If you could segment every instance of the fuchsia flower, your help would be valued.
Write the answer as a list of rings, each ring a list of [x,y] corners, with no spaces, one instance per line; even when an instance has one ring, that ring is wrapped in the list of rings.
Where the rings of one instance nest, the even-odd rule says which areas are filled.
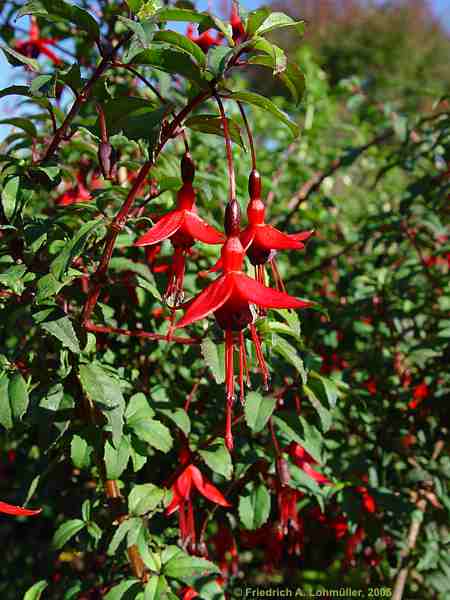
[[[186,466],[176,480],[172,487],[173,497],[171,502],[165,511],[168,516],[179,510],[179,525],[181,538],[184,546],[188,547],[191,551],[196,551],[196,536],[192,495],[195,490],[210,501],[225,507],[231,506],[220,491],[203,476],[199,469],[190,462],[191,456],[188,449],[184,448],[180,453],[180,462]]]
[[[235,2],[232,2],[231,12],[230,19],[230,23],[232,27],[232,35],[233,39],[236,44],[242,43],[246,38],[246,34],[244,26],[239,14],[238,8]]]
[[[177,207],[163,217],[148,231],[135,242],[135,246],[145,246],[157,244],[169,238],[174,248],[174,253],[170,277],[165,297],[168,304],[176,305],[182,302],[184,296],[183,289],[186,256],[196,240],[209,244],[221,244],[224,240],[224,236],[198,216],[195,205],[195,194],[192,184],[195,171],[190,156],[184,155],[182,165],[183,185],[177,195]]]
[[[214,548],[214,555],[222,574],[223,579],[231,575],[236,576],[239,569],[239,556],[236,541],[230,528],[221,523],[220,524],[217,532],[210,540]]]
[[[60,58],[54,54],[55,53],[48,48],[49,45],[54,45],[57,40],[50,38],[40,38],[40,30],[37,21],[35,17],[31,17],[31,22],[29,36],[27,39],[16,42],[16,50],[23,55],[32,58],[37,58],[41,53],[45,55],[56,65],[60,65],[62,62]]]
[[[414,409],[424,400],[429,396],[429,389],[426,383],[422,382],[415,387],[413,393],[413,398],[408,404],[409,408]]]
[[[375,500],[368,490],[365,486],[357,486],[355,489],[361,496],[362,505],[366,513],[371,513],[371,514],[375,513],[377,508]]]
[[[332,483],[328,478],[314,469],[311,465],[314,464],[318,464],[316,460],[299,444],[295,442],[291,442],[286,450],[294,463],[310,477],[318,483],[330,485]]]
[[[187,305],[185,314],[177,323],[176,328],[184,327],[213,313],[219,325],[225,332],[225,342],[226,348],[225,357],[227,412],[225,442],[229,450],[233,448],[233,441],[231,431],[232,407],[234,400],[234,346],[236,339],[239,347],[239,383],[242,402],[244,398],[244,372],[247,368],[243,330],[248,326],[255,346],[258,362],[263,375],[265,385],[268,386],[269,374],[262,352],[261,345],[254,323],[256,314],[253,306],[268,308],[301,308],[312,306],[310,302],[292,297],[285,293],[271,289],[244,274],[242,270],[245,252],[239,237],[240,229],[240,209],[236,200],[226,206],[225,229],[228,237],[222,248],[221,259],[223,274],[191,301]]]
[[[195,43],[206,53],[208,52],[209,48],[222,44],[223,36],[222,32],[216,32],[215,37],[212,32],[215,30],[209,29],[201,34],[197,36],[194,32],[194,24],[189,24],[186,31],[186,34],[189,39]]]
[[[265,276],[264,271],[266,263],[270,263],[277,288],[286,291],[275,262],[275,254],[277,250],[301,250],[305,247],[303,243],[313,235],[314,231],[305,231],[294,234],[286,234],[272,226],[265,223],[265,205],[261,198],[261,180],[259,172],[253,169],[249,178],[249,188],[250,200],[247,207],[248,224],[241,234],[240,239],[250,261],[255,266],[256,278],[260,283],[265,284]]]
[[[36,515],[40,513],[42,509],[33,510],[13,505],[0,501],[0,513],[16,516],[32,516]]]
[[[91,201],[93,197],[87,187],[86,175],[82,173],[77,173],[76,177],[77,179],[77,185],[67,188],[56,200],[56,205],[61,207],[79,203]],[[102,185],[101,178],[94,174],[90,182],[89,187],[92,189],[99,189]]]

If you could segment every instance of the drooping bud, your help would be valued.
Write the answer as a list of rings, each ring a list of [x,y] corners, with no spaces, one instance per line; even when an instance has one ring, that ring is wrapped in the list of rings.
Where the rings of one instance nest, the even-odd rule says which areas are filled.
[[[227,204],[225,212],[225,219],[224,226],[225,232],[228,237],[233,236],[238,236],[240,232],[241,212],[239,204],[235,198]]]
[[[253,169],[250,174],[248,187],[249,195],[251,199],[259,199],[261,196],[262,186],[260,173],[255,169]]]
[[[114,151],[110,143],[102,141],[99,145],[98,154],[98,158],[103,177],[106,179],[110,179],[111,178],[114,165],[115,162],[114,157]]]
[[[186,152],[183,156],[181,163],[181,171],[182,179],[183,183],[192,183],[194,179],[195,175],[195,166],[190,153]]]
[[[276,459],[276,466],[281,485],[285,486],[289,485],[290,479],[290,475],[287,460],[281,456]]]

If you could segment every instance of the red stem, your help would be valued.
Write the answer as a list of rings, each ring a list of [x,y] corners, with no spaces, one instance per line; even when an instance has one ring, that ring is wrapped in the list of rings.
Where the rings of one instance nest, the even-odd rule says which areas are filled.
[[[229,131],[228,122],[227,118],[225,113],[223,104],[218,94],[216,94],[215,98],[218,105],[221,116],[223,127],[226,146],[227,159],[229,180],[229,201],[236,200],[236,186],[232,150],[232,145]]]
[[[238,101],[237,103],[241,113],[243,119],[247,134],[249,142],[251,154],[252,162],[252,169],[257,170],[256,154],[253,136],[251,130],[245,111],[241,102]]]

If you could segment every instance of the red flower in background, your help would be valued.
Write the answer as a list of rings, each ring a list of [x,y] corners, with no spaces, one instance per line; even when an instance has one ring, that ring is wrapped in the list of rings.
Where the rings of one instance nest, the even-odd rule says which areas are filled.
[[[87,186],[92,190],[98,189],[102,187],[102,180],[98,175],[94,174],[91,179],[89,185],[86,180],[86,175],[78,172],[76,176],[77,182],[76,186],[69,185],[71,186],[58,197],[55,202],[57,206],[70,206],[70,205],[84,202],[88,202],[92,200],[92,196]]]
[[[27,39],[16,42],[15,47],[19,53],[30,58],[38,58],[39,54],[43,54],[49,58],[56,66],[62,63],[61,59],[57,56],[47,47],[50,45],[54,45],[57,40],[50,38],[40,38],[40,30],[37,21],[35,17],[31,17],[31,22],[29,36]]]
[[[227,209],[225,220],[228,237],[222,248],[221,259],[223,274],[187,304],[186,312],[175,327],[184,327],[213,313],[221,328],[225,331],[225,357],[227,414],[225,439],[228,449],[233,449],[233,441],[231,431],[232,409],[234,401],[234,345],[237,341],[239,348],[239,381],[242,401],[244,398],[244,372],[247,368],[243,330],[248,326],[255,346],[258,361],[267,388],[270,375],[262,353],[261,344],[254,324],[255,318],[254,306],[268,308],[302,308],[310,306],[312,303],[292,297],[285,293],[268,288],[244,274],[242,270],[245,252],[239,237],[240,209],[235,200]]]
[[[230,19],[230,23],[232,27],[232,37],[236,44],[242,43],[246,38],[246,34],[245,30],[244,25],[240,17],[238,7],[236,3],[232,2],[231,12]]]
[[[324,475],[314,469],[311,465],[319,464],[301,445],[295,442],[291,442],[286,450],[296,466],[303,470],[306,474],[318,483],[325,484],[331,484],[332,482]]]
[[[345,552],[345,558],[344,567],[354,566],[355,562],[354,555],[358,547],[364,539],[366,535],[364,529],[360,526],[358,526],[355,532],[350,536],[346,539],[344,554]]]
[[[221,523],[217,532],[210,540],[214,548],[214,554],[217,561],[223,577],[227,578],[227,577],[237,575],[239,567],[239,556],[236,541],[230,528]]]
[[[190,157],[185,155],[182,167],[184,183],[177,196],[177,207],[164,216],[148,231],[135,242],[135,246],[145,246],[159,244],[164,240],[169,239],[174,247],[174,252],[169,280],[165,295],[168,304],[176,305],[182,302],[184,297],[183,289],[186,257],[196,240],[209,244],[221,244],[225,236],[198,216],[195,205],[195,194],[192,184],[193,178],[193,165]],[[192,169],[187,175],[187,162]]]
[[[32,516],[36,515],[40,513],[42,509],[33,510],[13,505],[0,501],[0,513],[16,516]]]
[[[361,495],[361,499],[364,510],[368,513],[372,514],[376,512],[376,503],[373,497],[369,492],[367,488],[363,486],[358,486],[354,489]]]
[[[198,597],[198,594],[195,589],[191,587],[186,587],[188,588],[183,588],[180,593],[181,595],[181,600],[193,600],[193,599]]]
[[[188,38],[199,46],[206,54],[210,48],[222,44],[223,36],[222,32],[215,32],[215,35],[213,35],[214,30],[210,29],[197,36],[194,32],[194,24],[189,24],[186,31],[186,34]]]
[[[422,382],[415,387],[413,393],[413,399],[408,403],[409,408],[414,409],[425,399],[429,396],[429,389],[426,383]]]
[[[192,496],[195,490],[210,501],[225,507],[230,507],[229,503],[218,489],[205,478],[197,467],[190,463],[190,453],[187,448],[183,448],[179,456],[181,464],[186,464],[186,466],[177,478],[172,486],[173,498],[165,513],[169,516],[179,510],[179,525],[181,538],[184,546],[188,548],[192,551],[196,551],[196,536],[194,514],[194,509],[192,500]]]

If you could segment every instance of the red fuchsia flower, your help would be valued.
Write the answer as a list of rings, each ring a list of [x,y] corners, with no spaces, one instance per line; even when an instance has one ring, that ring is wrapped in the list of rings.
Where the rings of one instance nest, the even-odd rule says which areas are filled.
[[[409,408],[414,409],[424,400],[429,396],[429,389],[426,383],[422,382],[414,388],[413,394],[413,398],[408,404]]]
[[[283,541],[279,536],[276,528],[272,524],[267,524],[259,529],[251,531],[247,530],[241,531],[240,536],[241,545],[247,548],[263,548],[265,557],[264,564],[264,571],[273,572],[277,565],[281,563],[283,556],[284,545]]]
[[[81,173],[77,173],[76,177],[77,181],[77,185],[67,188],[56,200],[56,205],[61,207],[79,203],[91,201],[93,196],[86,186],[89,185],[90,189],[93,190],[101,188],[103,184],[100,177],[94,173],[89,184],[87,184],[85,175]]]
[[[56,66],[62,63],[61,59],[57,56],[47,47],[50,45],[54,45],[57,41],[52,38],[40,38],[40,30],[37,21],[35,17],[31,17],[31,22],[29,36],[27,39],[16,42],[16,50],[23,55],[32,58],[36,59],[41,53],[48,57]]]
[[[227,205],[225,220],[225,229],[228,237],[221,250],[221,261],[223,274],[187,304],[186,312],[176,325],[177,328],[184,327],[213,314],[220,327],[225,331],[225,347],[226,394],[227,402],[225,442],[229,450],[233,449],[233,440],[231,431],[232,411],[234,400],[234,346],[237,341],[239,348],[239,382],[241,401],[244,402],[244,370],[248,373],[243,330],[248,326],[254,344],[259,365],[263,375],[265,385],[267,388],[270,376],[263,356],[261,345],[254,323],[256,317],[254,307],[271,308],[302,308],[311,306],[311,302],[292,297],[285,293],[271,289],[244,274],[242,270],[245,252],[239,237],[240,229],[240,210],[238,204],[236,200]]]
[[[40,513],[42,509],[33,510],[13,505],[0,501],[0,513],[16,516],[32,516],[36,515]]]
[[[189,24],[187,29],[186,34],[189,39],[195,43],[202,49],[204,53],[207,53],[210,48],[222,44],[223,36],[222,32],[216,32],[213,36],[214,30],[210,29],[197,36],[194,32],[194,24]]]
[[[194,588],[190,587],[186,587],[181,590],[180,595],[181,600],[193,600],[193,599],[198,597],[198,593],[197,592]]]
[[[286,234],[272,226],[265,223],[265,205],[261,198],[261,180],[259,172],[253,169],[249,178],[249,188],[250,200],[247,208],[248,224],[241,234],[240,239],[250,261],[255,266],[256,278],[260,283],[265,284],[265,264],[270,263],[277,289],[286,291],[275,261],[275,255],[277,250],[301,250],[305,247],[303,243],[312,235],[314,231],[306,231],[295,234]]]
[[[192,184],[195,172],[191,158],[187,154],[183,157],[182,166],[183,185],[177,196],[177,207],[163,217],[148,231],[135,242],[135,246],[145,246],[157,244],[169,238],[174,248],[174,252],[169,280],[165,295],[167,303],[171,305],[176,305],[182,302],[184,297],[183,289],[186,257],[196,240],[209,244],[221,244],[224,240],[224,236],[198,216],[195,205],[195,194]]]
[[[355,489],[361,496],[362,505],[365,512],[372,514],[375,513],[377,508],[375,500],[368,490],[365,486],[357,486]]]
[[[377,394],[377,385],[374,379],[368,379],[364,384],[369,393],[373,396]]]
[[[165,513],[169,516],[179,510],[179,524],[181,539],[184,546],[193,552],[197,549],[193,502],[192,497],[194,490],[212,502],[221,506],[230,507],[229,503],[218,489],[205,478],[197,467],[190,463],[191,457],[189,450],[184,447],[180,453],[180,462],[187,465],[177,478],[172,486],[173,498]]]
[[[355,532],[350,536],[346,539],[344,554],[345,552],[345,558],[344,567],[354,566],[355,562],[354,556],[357,549],[364,539],[366,535],[364,529],[360,526],[358,526]]]
[[[231,12],[230,19],[230,23],[232,27],[232,35],[233,39],[236,44],[242,43],[247,38],[245,30],[244,25],[240,17],[238,7],[236,3],[232,2]]]
[[[216,534],[210,539],[214,549],[214,556],[224,578],[237,575],[239,568],[239,558],[237,544],[230,528],[221,523]]]
[[[291,442],[286,450],[294,463],[310,477],[320,484],[324,484],[331,485],[332,482],[325,476],[314,469],[311,465],[319,464],[301,445],[295,442]]]
[[[277,534],[280,540],[287,536],[287,548],[288,554],[300,555],[304,545],[304,530],[303,521],[298,513],[297,504],[299,500],[303,497],[302,493],[288,486],[279,486],[277,494],[277,499],[280,517],[280,521],[277,530]]]

